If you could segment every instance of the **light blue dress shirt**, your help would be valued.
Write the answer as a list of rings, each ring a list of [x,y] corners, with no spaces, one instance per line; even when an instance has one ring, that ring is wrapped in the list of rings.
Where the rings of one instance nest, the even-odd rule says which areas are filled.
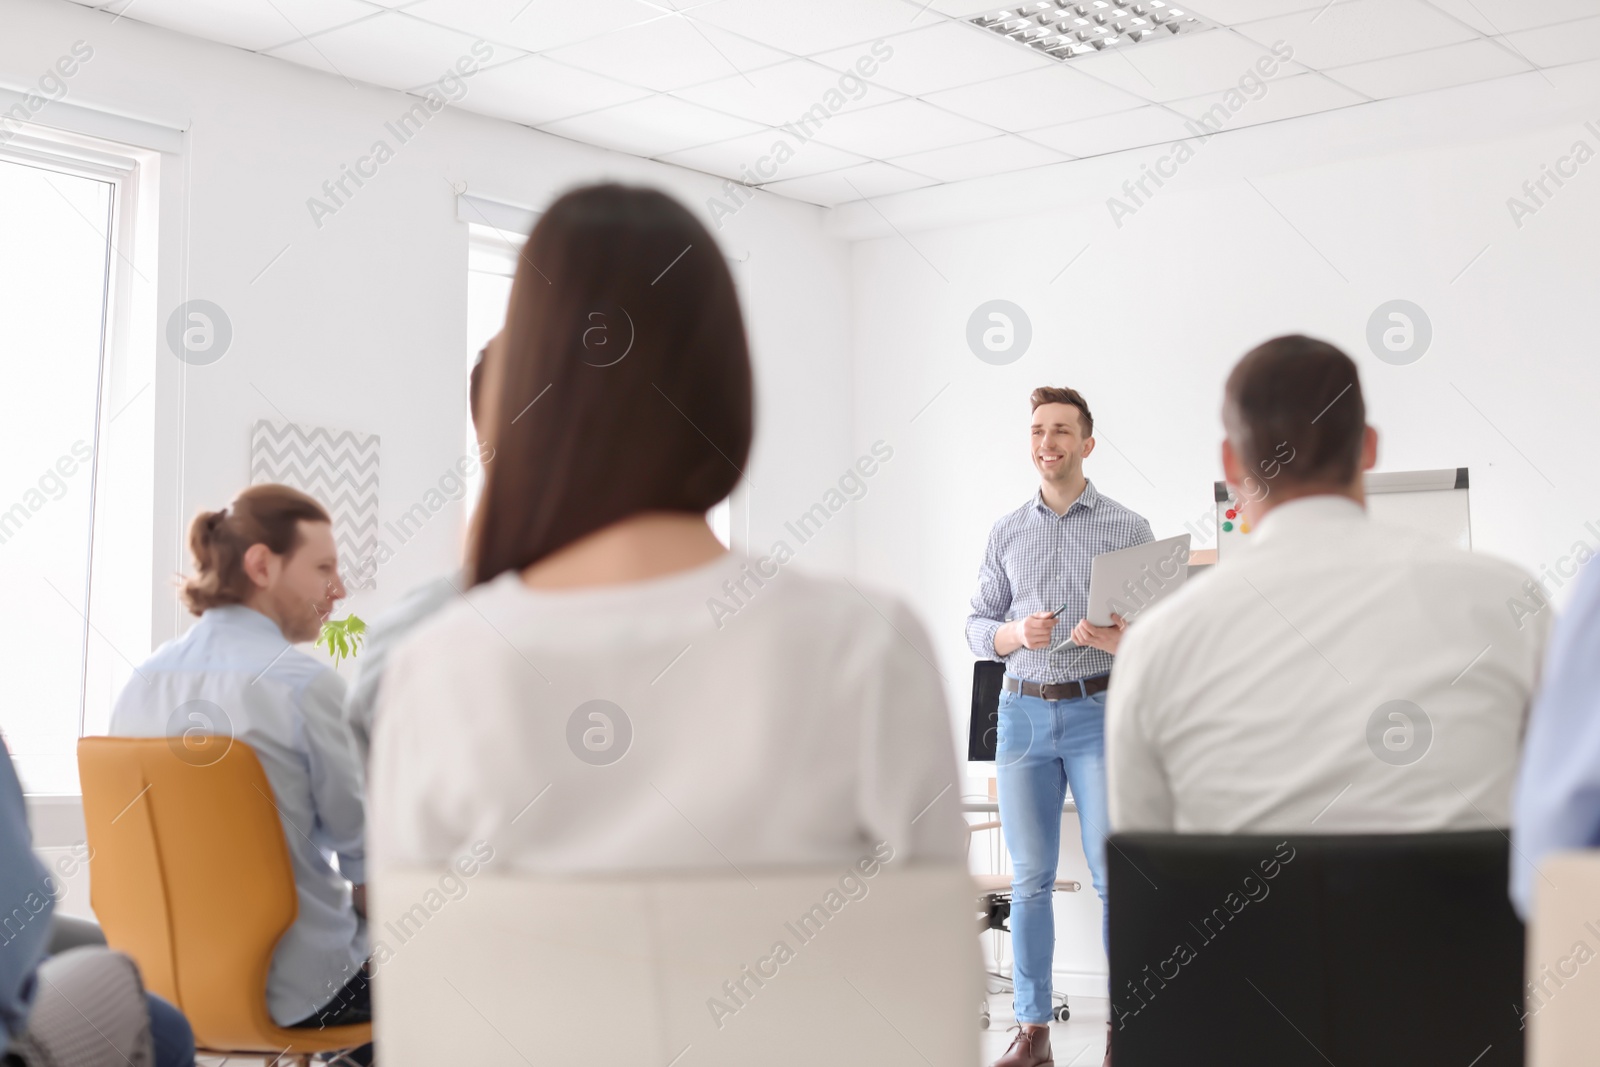
[[[300,1022],[328,1003],[358,971],[367,954],[365,925],[354,912],[348,883],[365,883],[363,771],[342,715],[346,684],[328,663],[295,650],[272,619],[248,607],[232,605],[208,609],[187,633],[165,644],[140,666],[119,697],[111,719],[110,734],[137,737],[179,736],[189,730],[228,734],[253,748],[273,789],[272,802],[281,816],[297,887],[298,917],[277,945],[268,979],[268,1009],[279,1026]]]
[[[1600,565],[1590,562],[1583,570],[1569,608],[1557,621],[1544,671],[1544,681],[1533,707],[1513,803],[1513,840],[1511,895],[1518,912],[1527,920],[1531,912],[1538,867],[1552,852],[1600,846]]]
[[[391,651],[402,643],[416,629],[447,605],[460,598],[471,586],[471,579],[464,570],[452,576],[441,577],[410,591],[392,608],[370,626],[357,660],[357,671],[346,698],[345,717],[364,767],[368,758],[374,721],[382,680],[386,672]]]
[[[35,971],[45,954],[49,939],[51,913],[55,902],[46,870],[31,849],[31,836],[21,787],[7,749],[0,748],[0,830],[0,995],[0,1055],[25,1028],[36,985]]]
[[[1096,555],[1150,542],[1154,539],[1148,520],[1099,492],[1088,480],[1080,496],[1059,517],[1044,503],[1040,491],[1027,504],[1001,518],[992,528],[966,628],[969,648],[977,658],[1005,661],[1008,674],[1030,682],[1055,683],[1103,675],[1111,669],[1113,656],[1099,649],[1067,643],[1074,625],[1086,616],[1092,560]],[[1037,649],[1020,648],[1001,658],[994,650],[994,633],[1006,622],[1041,611],[1052,611],[1065,604],[1048,647]]]

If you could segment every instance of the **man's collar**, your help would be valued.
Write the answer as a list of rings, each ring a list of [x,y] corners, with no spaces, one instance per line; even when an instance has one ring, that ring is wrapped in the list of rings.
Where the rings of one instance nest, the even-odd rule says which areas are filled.
[[[1287,535],[1292,536],[1304,531],[1314,531],[1338,524],[1364,521],[1368,517],[1365,508],[1352,499],[1340,494],[1313,494],[1288,501],[1275,507],[1259,521],[1255,536],[1258,542]]]
[[[1091,480],[1086,479],[1084,489],[1063,515],[1071,512],[1074,507],[1081,505],[1091,510],[1098,504],[1101,499]],[[1037,490],[1033,501],[1035,509],[1043,512],[1052,517],[1056,517],[1055,512],[1044,502],[1042,488]]]
[[[213,624],[222,624],[242,627],[283,638],[283,633],[278,623],[263,613],[241,604],[228,604],[209,608],[203,613],[202,621],[211,620]]]

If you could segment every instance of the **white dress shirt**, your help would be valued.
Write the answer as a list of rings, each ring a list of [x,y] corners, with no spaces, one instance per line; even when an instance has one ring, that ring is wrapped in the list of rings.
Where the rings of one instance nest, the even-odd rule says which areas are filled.
[[[1518,623],[1509,601],[1524,601],[1526,574],[1509,564],[1410,531],[1373,522],[1348,498],[1318,495],[1281,504],[1266,515],[1244,548],[1135,621],[1123,638],[1112,677],[1107,714],[1110,819],[1114,830],[1224,833],[1445,831],[1508,826],[1519,745],[1550,622],[1548,610]]]
[[[901,861],[965,861],[967,845],[958,804],[952,734],[934,653],[918,620],[892,596],[865,596],[846,584],[756,566],[731,553],[701,566],[645,582],[563,591],[530,590],[513,571],[475,588],[427,622],[393,653],[380,694],[371,763],[372,858],[376,865],[438,865],[486,843],[498,869],[538,873],[584,873],[668,868],[743,871],[756,867],[852,863],[886,841]]]
[[[292,863],[298,898],[298,916],[276,946],[267,986],[269,1012],[280,1026],[302,1021],[331,1000],[359,968],[367,955],[365,926],[354,913],[347,881],[365,883],[363,774],[341,715],[345,683],[329,665],[292,648],[274,621],[253,609],[231,605],[208,609],[189,631],[159,648],[126,685],[113,710],[109,733],[129,737],[181,736],[187,729],[227,735],[252,746],[270,783]]]

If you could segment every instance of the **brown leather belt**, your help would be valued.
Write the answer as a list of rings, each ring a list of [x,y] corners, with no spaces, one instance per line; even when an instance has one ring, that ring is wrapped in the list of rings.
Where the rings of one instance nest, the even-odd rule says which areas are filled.
[[[1109,685],[1109,673],[1084,679],[1060,683],[1040,683],[1016,679],[1008,674],[1003,677],[1003,689],[1009,692],[1051,701],[1081,699],[1107,690]]]

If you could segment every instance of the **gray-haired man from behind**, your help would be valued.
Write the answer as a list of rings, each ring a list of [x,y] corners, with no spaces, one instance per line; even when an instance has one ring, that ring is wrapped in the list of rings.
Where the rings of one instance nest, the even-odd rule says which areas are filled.
[[[1222,463],[1229,482],[1239,489],[1252,543],[1142,616],[1121,644],[1106,716],[1112,831],[1238,834],[1440,832],[1508,827],[1518,753],[1545,645],[1550,613],[1519,621],[1505,606],[1532,579],[1513,564],[1368,516],[1363,474],[1377,462],[1378,434],[1368,423],[1357,365],[1334,345],[1304,336],[1285,336],[1258,345],[1235,365],[1224,390]],[[1266,474],[1271,491],[1251,493]]]

